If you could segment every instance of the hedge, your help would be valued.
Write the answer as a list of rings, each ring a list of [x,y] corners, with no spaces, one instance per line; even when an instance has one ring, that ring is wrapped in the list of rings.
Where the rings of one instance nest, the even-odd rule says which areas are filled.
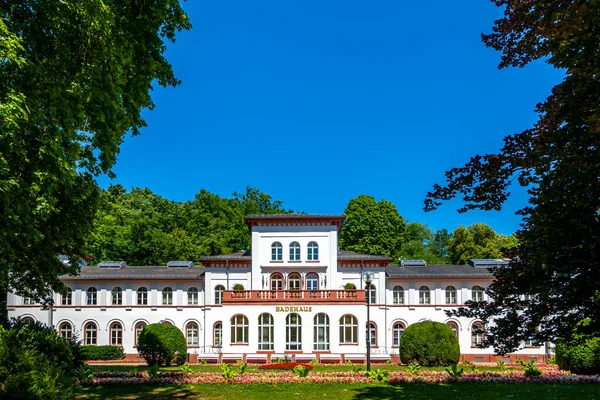
[[[151,366],[153,365],[168,366],[172,364],[179,365],[185,362],[187,354],[187,343],[182,331],[176,327],[169,324],[155,323],[146,326],[139,335],[137,348],[138,352],[146,361]]]
[[[567,339],[557,340],[555,351],[556,353],[556,362],[560,368],[578,374],[600,374],[600,339],[592,326],[591,321],[587,319],[580,322],[574,330],[571,338]]]
[[[118,346],[112,346],[106,345],[104,346],[82,346],[81,349],[82,358],[85,360],[117,360],[125,358],[125,355],[122,347]]]
[[[442,323],[430,321],[425,321],[408,326],[405,330],[401,338],[400,345],[400,355],[402,363],[407,364],[412,362],[416,362],[420,365],[425,366],[445,366],[458,363],[460,355],[460,348],[455,334],[449,326]]]

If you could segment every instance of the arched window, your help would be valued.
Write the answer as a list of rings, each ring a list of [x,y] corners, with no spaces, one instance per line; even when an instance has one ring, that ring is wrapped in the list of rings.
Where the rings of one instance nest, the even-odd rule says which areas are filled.
[[[172,305],[173,303],[173,292],[171,288],[169,287],[167,287],[162,290],[162,304],[165,305]]]
[[[457,291],[455,287],[453,286],[448,286],[445,290],[446,305],[447,304],[457,304]]]
[[[288,290],[300,290],[301,285],[301,281],[300,276],[298,273],[293,273],[288,276]]]
[[[286,350],[302,350],[302,324],[300,315],[296,313],[289,313],[286,318]]]
[[[62,296],[61,303],[63,305],[72,305],[72,289],[68,288],[67,287],[65,295]]]
[[[271,290],[283,290],[283,275],[280,273],[273,273],[271,276],[270,280],[270,284]]]
[[[116,322],[115,322],[111,324],[110,329],[110,344],[113,346],[122,346],[122,339],[123,329],[120,323]]]
[[[291,242],[289,246],[289,260],[292,261],[300,261],[300,244],[297,242]]]
[[[393,288],[393,303],[396,304],[404,304],[404,289],[400,286],[398,285]]]
[[[97,291],[95,287],[91,287],[87,289],[86,296],[86,304],[89,305],[96,305],[97,303]]]
[[[92,322],[89,322],[85,325],[84,330],[84,341],[85,345],[96,345],[97,343],[97,328],[96,324]]]
[[[484,338],[485,329],[482,323],[480,322],[476,322],[472,324],[471,331],[471,343],[472,347],[476,347],[480,346],[483,342]]]
[[[231,319],[231,344],[248,344],[248,319],[245,315],[239,314],[235,314]]]
[[[134,345],[137,346],[137,342],[140,334],[147,325],[145,322],[138,322],[135,326],[134,331],[135,329],[135,338]]]
[[[216,347],[221,347],[222,345],[222,322],[219,321],[214,324],[213,329],[213,346]]]
[[[188,298],[187,303],[189,305],[198,305],[198,289],[194,287],[190,287],[188,290],[187,295]]]
[[[273,316],[268,313],[264,313],[259,315],[258,322],[258,350],[274,350],[274,329]]]
[[[369,302],[371,304],[375,304],[376,302],[376,290],[375,285],[371,283],[371,284],[368,285],[365,290],[365,295],[368,296]]]
[[[271,256],[271,260],[274,261],[282,261],[282,244],[279,242],[274,242],[271,247],[272,252]]]
[[[430,291],[429,287],[425,286],[421,286],[419,290],[419,304],[431,304]]]
[[[358,327],[357,318],[353,315],[347,314],[340,317],[340,344],[346,344],[350,343],[353,344],[358,344]]]
[[[317,274],[315,273],[310,273],[306,275],[306,290],[315,291],[319,289],[319,279]]]
[[[405,328],[404,324],[400,322],[395,322],[397,323],[394,323],[392,331],[393,331],[393,341],[392,346],[395,347],[399,347],[401,339],[403,333]]]
[[[483,301],[484,299],[484,289],[480,286],[473,286],[472,291],[472,300],[478,302]]]
[[[319,247],[317,243],[313,241],[312,241],[308,243],[307,248],[308,252],[307,253],[307,260],[312,261],[318,261],[319,259],[319,255],[318,253]]]
[[[377,345],[377,328],[375,323],[370,321],[367,325],[366,334],[367,341],[370,341],[370,346],[372,347],[376,347]]]
[[[313,350],[330,350],[329,329],[329,318],[327,314],[323,313],[317,313],[314,318],[314,339]]]
[[[25,317],[21,319],[21,323],[24,324],[31,324],[35,322],[33,318],[29,317]]]
[[[112,305],[122,305],[122,290],[120,287],[116,287],[112,289],[111,294],[112,301],[111,302]]]
[[[186,333],[187,345],[190,346],[198,346],[199,341],[198,343],[199,331],[198,324],[194,322],[190,322],[189,324],[188,322],[186,329]]]
[[[456,323],[452,321],[451,321],[446,324],[452,329],[452,330],[457,338],[458,340],[458,327]]]
[[[148,303],[148,290],[144,287],[140,287],[137,291],[137,304],[140,305],[147,305]]]
[[[71,324],[67,322],[64,322],[60,324],[59,329],[58,331],[60,336],[69,339],[73,338],[72,337],[72,328]]]
[[[223,285],[219,285],[215,286],[215,304],[222,304],[223,300],[223,293],[225,289]]]

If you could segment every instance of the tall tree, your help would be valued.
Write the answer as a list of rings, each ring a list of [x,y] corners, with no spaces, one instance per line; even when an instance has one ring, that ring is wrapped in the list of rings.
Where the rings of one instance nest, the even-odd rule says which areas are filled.
[[[507,246],[513,246],[516,242],[508,237],[502,235],[498,235],[492,228],[483,223],[475,223],[468,227],[462,226],[457,227],[452,235],[452,239],[449,240],[447,249],[449,254],[449,259],[452,264],[466,264],[470,259],[493,258],[502,258],[506,256],[508,251]]]
[[[538,0],[493,0],[496,5],[504,8],[504,16],[496,21],[492,33],[483,35],[484,44],[503,52],[499,68],[514,66],[521,67],[538,58],[565,71],[565,79],[554,87],[545,101],[537,105],[538,121],[532,128],[506,137],[504,145],[498,153],[473,157],[464,167],[448,170],[446,186],[436,185],[425,201],[425,210],[432,210],[445,201],[461,194],[465,203],[462,212],[470,209],[499,210],[509,195],[511,185],[514,181],[528,188],[529,205],[518,212],[524,217],[521,229],[516,233],[519,243],[509,267],[494,270],[496,281],[488,288],[491,300],[488,304],[471,304],[469,309],[460,310],[461,314],[496,321],[488,329],[485,345],[491,344],[501,353],[512,351],[525,339],[549,340],[570,335],[576,324],[583,319],[590,319],[596,332],[600,334],[600,308],[598,291],[600,281],[600,117],[600,1]]]
[[[406,226],[405,220],[400,215],[394,205],[388,201],[384,200],[377,202],[374,197],[366,195],[361,195],[350,200],[344,212],[345,218],[340,236],[340,248],[344,250],[353,251],[361,253],[397,257],[399,253],[402,240],[402,236]]]
[[[40,298],[64,288],[58,279],[60,273],[77,273],[77,263],[65,265],[58,261],[58,254],[66,254],[74,261],[83,256],[84,241],[90,231],[100,192],[94,178],[101,174],[110,174],[124,136],[129,132],[136,135],[145,124],[140,111],[153,107],[151,92],[153,85],[174,86],[178,83],[164,54],[166,41],[173,41],[178,30],[191,28],[178,0],[158,0],[149,2],[92,0],[77,2],[57,0],[0,0],[0,227],[0,293],[9,288],[19,294]]]

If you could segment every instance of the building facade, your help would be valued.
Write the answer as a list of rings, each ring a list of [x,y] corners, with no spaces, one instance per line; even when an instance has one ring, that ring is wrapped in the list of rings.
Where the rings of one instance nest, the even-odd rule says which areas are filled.
[[[137,360],[136,337],[147,324],[161,322],[178,326],[187,338],[190,360],[205,359],[212,362],[244,359],[250,362],[260,362],[287,357],[305,361],[316,359],[325,362],[364,361],[369,339],[372,361],[399,361],[399,345],[404,329],[413,323],[430,320],[448,324],[458,336],[463,361],[490,362],[509,358],[496,356],[490,348],[479,348],[485,328],[480,321],[465,318],[447,317],[445,311],[459,307],[467,300],[486,300],[485,289],[494,278],[487,268],[504,260],[474,260],[468,265],[430,265],[418,260],[408,260],[393,266],[389,257],[360,254],[338,250],[338,237],[344,217],[287,214],[283,215],[255,215],[246,218],[252,236],[252,250],[232,254],[200,258],[201,266],[194,266],[192,262],[172,262],[165,266],[129,266],[122,262],[101,263],[99,267],[82,267],[78,276],[61,276],[69,290],[66,296],[55,294],[53,307],[46,309],[28,299],[8,294],[9,316],[38,320],[54,326],[61,335],[69,336],[75,334],[87,345],[118,345],[123,347],[128,359]],[[524,342],[522,348],[509,357],[542,362],[546,356],[546,346]],[[371,271],[373,279],[368,288],[362,277]],[[367,296],[369,301],[369,317],[367,321]]]

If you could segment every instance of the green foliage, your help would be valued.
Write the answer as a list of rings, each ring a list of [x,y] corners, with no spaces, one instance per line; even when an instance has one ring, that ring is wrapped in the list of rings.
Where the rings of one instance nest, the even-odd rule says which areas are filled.
[[[154,323],[146,326],[139,335],[137,348],[139,353],[146,361],[150,365],[168,366],[172,364],[179,365],[184,364],[187,354],[187,344],[184,335],[177,327],[168,324]]]
[[[208,364],[208,360],[205,358],[204,358],[200,360],[201,365],[206,365]]]
[[[579,325],[570,339],[562,339],[557,341],[555,349],[556,355],[556,362],[560,368],[578,374],[600,374],[600,336],[578,333],[578,330],[590,323],[588,319]]]
[[[345,284],[344,287],[345,290],[356,290],[356,285],[353,283],[349,282]]]
[[[399,254],[403,259],[420,259],[424,260],[429,264],[442,264],[447,263],[448,259],[447,254],[447,250],[450,234],[444,229],[435,233],[426,225],[416,222],[407,224],[402,237],[402,241]]]
[[[125,134],[137,135],[146,124],[141,111],[153,108],[151,93],[155,85],[176,86],[178,82],[164,54],[167,43],[173,41],[177,32],[191,26],[178,0],[157,0],[140,7],[137,3],[90,0],[83,2],[12,0],[0,3],[0,122],[0,225],[2,229],[0,233],[0,292],[10,288],[20,294],[42,299],[64,288],[58,277],[62,274],[77,274],[77,260],[85,257],[84,246],[91,230],[100,192],[95,176],[110,175]],[[70,256],[73,262],[67,266],[56,258],[60,253]]]
[[[360,366],[358,365],[354,365],[351,367],[351,371],[355,373],[361,372],[364,369]]]
[[[348,365],[353,365],[353,362],[350,360],[346,360],[345,364]]]
[[[536,367],[533,361],[529,362],[525,364],[524,376],[531,378],[541,376],[542,374],[541,370]]]
[[[227,380],[234,379],[237,374],[233,367],[229,364],[223,362],[220,366],[222,373],[223,378]]]
[[[313,366],[314,366],[318,365],[318,361],[315,359],[313,359],[309,361],[309,364]]]
[[[153,379],[159,377],[161,373],[160,372],[160,368],[158,364],[152,364],[147,370],[148,376]]]
[[[296,365],[293,370],[297,375],[298,377],[302,378],[307,377],[310,371],[309,368],[306,367],[302,365]]]
[[[239,367],[240,371],[240,375],[241,373],[243,375],[246,371],[247,367],[247,363],[242,360],[237,360],[236,363]]]
[[[413,361],[408,365],[407,370],[408,373],[416,375],[420,372],[422,368],[417,362]]]
[[[237,283],[233,285],[233,290],[237,290],[241,291],[245,289],[243,284],[239,283]]]
[[[461,365],[468,369],[469,372],[475,372],[476,368],[475,364],[473,362],[466,360],[465,360],[461,362]],[[519,360],[520,359],[517,359],[517,363]]]
[[[73,372],[82,366],[81,360],[77,359],[73,355],[78,344],[60,337],[54,330],[38,322],[24,324],[19,321],[14,320],[5,328],[0,325],[0,381],[3,387],[2,398],[17,399],[68,399],[73,398],[73,388],[76,378]]]
[[[377,370],[367,371],[365,375],[366,376],[373,380],[384,383],[388,381],[389,377],[389,373],[387,370],[379,369],[375,369]]]
[[[483,223],[475,223],[468,227],[462,226],[457,227],[448,243],[449,261],[453,264],[466,264],[470,259],[493,258],[502,258],[506,256],[505,249],[514,247],[517,243],[515,236],[506,237],[498,234],[490,227]]]
[[[459,378],[462,376],[464,371],[463,368],[461,368],[459,369],[457,364],[452,364],[450,367],[445,369],[445,370],[449,375],[450,377],[454,379]]]
[[[546,361],[548,364],[555,365],[557,364],[556,358],[549,357]]]
[[[187,364],[186,364],[182,366],[180,370],[184,373],[188,374],[192,374],[193,372],[193,370],[191,366]]]
[[[506,366],[504,361],[500,360],[497,360],[496,365],[501,368],[504,368]]]
[[[434,366],[438,365],[445,366],[457,363],[460,355],[460,351],[458,341],[454,333],[450,327],[442,323],[430,321],[424,321],[419,323],[413,324],[407,327],[403,334],[400,344],[400,353],[402,362],[405,364],[415,361],[424,366]]]
[[[92,379],[94,376],[93,372],[90,366],[86,364],[82,364],[77,371],[77,376],[79,381],[86,381],[84,380]]]
[[[385,364],[390,365],[392,364],[392,361],[391,360],[387,360],[386,359]]]
[[[81,357],[85,360],[117,360],[125,358],[125,355],[122,347],[116,346],[104,345],[106,346],[81,346]]]

